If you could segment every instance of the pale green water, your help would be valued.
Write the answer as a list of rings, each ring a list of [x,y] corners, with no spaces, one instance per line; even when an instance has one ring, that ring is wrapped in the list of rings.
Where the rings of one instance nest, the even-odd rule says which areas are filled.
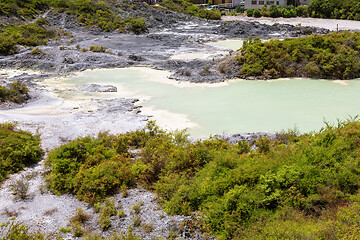
[[[217,47],[218,47],[226,49],[230,49],[235,51],[241,48],[244,40],[238,39],[225,39],[227,40],[222,40],[214,42],[209,42],[205,44],[212,46]]]
[[[342,85],[332,81],[326,81],[303,79],[264,81],[234,81],[227,84],[179,84],[172,80],[167,79],[168,72],[142,68],[128,68],[122,69],[87,71],[75,77],[66,82],[74,84],[94,83],[103,84],[112,84],[119,87],[120,93],[110,93],[105,97],[132,97],[152,98],[141,103],[142,106],[187,115],[191,122],[196,123],[198,127],[190,129],[190,133],[194,136],[208,136],[211,134],[224,133],[256,132],[260,131],[271,132],[279,131],[296,126],[301,132],[306,132],[319,129],[324,126],[323,120],[334,121],[356,115],[360,113],[360,80],[347,81],[347,85]],[[183,124],[170,120],[169,125],[182,128]]]

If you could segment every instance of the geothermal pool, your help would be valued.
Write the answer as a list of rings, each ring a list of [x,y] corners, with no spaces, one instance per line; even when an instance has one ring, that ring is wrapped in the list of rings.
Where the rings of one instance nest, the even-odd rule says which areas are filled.
[[[63,80],[61,84],[70,88],[79,85],[92,83],[115,85],[119,91],[115,93],[94,93],[84,92],[62,91],[61,94],[66,98],[76,97],[75,101],[81,101],[82,97],[91,98],[135,97],[141,99],[139,105],[143,106],[141,110],[143,114],[150,115],[162,127],[170,130],[188,128],[191,135],[198,137],[205,137],[211,134],[226,133],[259,132],[275,132],[295,127],[301,132],[307,132],[319,129],[324,126],[324,120],[334,122],[338,119],[344,119],[356,116],[360,111],[360,80],[342,81],[337,81],[302,79],[281,79],[269,81],[258,81],[234,80],[229,82],[214,84],[198,84],[178,82],[168,79],[170,72],[144,68],[133,68],[94,70],[85,71],[69,79]]]

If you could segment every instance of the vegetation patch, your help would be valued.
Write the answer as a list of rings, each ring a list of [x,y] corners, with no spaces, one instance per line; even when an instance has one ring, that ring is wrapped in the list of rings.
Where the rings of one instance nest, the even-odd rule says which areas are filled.
[[[21,25],[8,25],[4,27],[0,26],[0,55],[8,55],[15,54],[17,50],[17,45],[29,46],[33,46],[44,45],[47,43],[48,39],[55,38],[57,34],[52,30],[47,30],[43,22],[38,20],[34,23],[32,23]]]
[[[37,232],[30,232],[29,227],[20,223],[15,221],[11,221],[11,222],[4,223],[0,225],[0,240],[16,239],[27,240],[38,240],[57,239],[61,239],[58,235],[54,234],[48,234]]]
[[[334,79],[351,79],[360,77],[360,33],[342,32],[344,33],[333,33],[325,35],[313,35],[303,38],[279,40],[271,40],[268,42],[263,42],[257,38],[250,38],[245,41],[236,59],[241,67],[239,74],[240,77],[257,76],[261,78],[296,77],[304,77]]]
[[[29,90],[26,86],[26,85],[17,81],[15,81],[8,87],[0,86],[0,103],[3,102],[8,102],[6,101],[17,103],[22,103],[29,99],[29,98],[28,94]]]
[[[104,200],[107,196],[117,192],[122,185],[133,186],[135,182],[135,177],[130,168],[131,164],[127,151],[129,137],[125,135],[116,136],[104,134],[100,134],[97,138],[86,137],[80,138],[49,153],[48,164],[51,164],[51,172],[47,177],[50,189],[56,193],[62,193],[69,192],[78,196],[78,198],[87,202],[95,203],[99,201]]]
[[[30,0],[26,1],[14,0],[8,0],[4,2],[0,2],[0,15],[33,18],[37,15],[51,8],[55,12],[64,12],[76,16],[78,22],[87,27],[97,27],[106,32],[112,31],[127,32],[133,32],[137,34],[148,31],[144,18],[131,18],[121,19],[116,13],[116,7],[112,6],[115,3],[110,1],[88,0],[67,0],[63,1],[55,0]],[[17,45],[32,46],[45,45],[49,39],[55,38],[58,34],[54,31],[46,28],[49,23],[45,18],[39,18],[33,23],[18,25],[14,25],[0,26],[0,55],[11,55],[16,53],[17,49]],[[64,31],[63,35],[68,35]]]
[[[186,0],[165,0],[160,3],[161,5],[162,6],[170,10],[186,14],[194,15],[193,16],[202,18],[207,19],[217,20],[221,19],[221,15],[220,11],[216,10],[207,10],[201,9],[190,1]]]
[[[99,207],[98,211],[99,211],[100,218],[99,218],[98,222],[103,231],[107,230],[110,226],[111,228],[111,222],[110,217],[118,215],[120,217],[116,208],[115,209],[115,204],[113,199],[112,201],[108,199],[104,202],[104,205]],[[121,212],[120,215],[122,214]]]
[[[123,183],[129,186],[137,183],[157,192],[164,208],[168,213],[188,215],[198,211],[202,212],[199,223],[190,223],[215,235],[220,239],[259,238],[271,236],[278,239],[285,238],[295,238],[300,235],[306,238],[336,238],[345,235],[352,237],[359,231],[360,214],[358,210],[360,174],[359,168],[360,136],[360,121],[339,122],[337,126],[328,124],[321,131],[297,136],[295,131],[281,132],[273,140],[266,137],[259,138],[253,142],[242,142],[231,144],[219,139],[212,139],[194,142],[189,142],[183,132],[168,133],[161,130],[151,123],[146,129],[122,135],[115,136],[103,134],[95,138],[86,137],[78,139],[53,151],[49,156],[48,162],[51,166],[51,171],[48,177],[49,184],[54,192],[70,192],[89,202],[97,201],[120,190]],[[136,213],[140,211],[140,205],[131,208],[134,215],[133,227],[141,225],[141,220]],[[127,148],[142,148],[141,158],[132,159]],[[104,209],[104,219],[108,219],[109,215]]]
[[[21,170],[25,167],[40,161],[42,156],[43,156],[43,152],[40,146],[40,140],[39,136],[35,136],[28,132],[19,130],[15,130],[15,124],[6,123],[4,124],[0,124],[0,146],[2,146],[0,150],[0,182],[2,182],[9,174],[17,172]]]
[[[345,1],[337,0],[311,0],[308,6],[299,6],[295,7],[292,5],[290,5],[283,7],[275,5],[268,6],[264,5],[262,6],[261,10],[251,9],[247,9],[246,12],[247,16],[252,17],[260,17],[262,16],[267,17],[271,17],[275,18],[280,17],[288,18],[295,17],[305,17],[335,19],[342,19],[355,20],[360,21],[360,0],[349,0]]]

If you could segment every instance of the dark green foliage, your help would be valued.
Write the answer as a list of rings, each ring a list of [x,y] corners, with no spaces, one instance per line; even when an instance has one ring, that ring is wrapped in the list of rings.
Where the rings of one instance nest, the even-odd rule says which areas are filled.
[[[243,6],[239,6],[235,7],[235,12],[238,13],[244,13],[244,11],[245,11]]]
[[[261,11],[259,11],[256,9],[247,9],[246,14],[247,12],[247,16],[252,17],[250,16],[258,17],[262,17],[260,16],[267,17],[269,16],[274,18],[281,17],[287,18],[296,17],[307,17],[309,16],[308,12],[308,8],[305,6],[301,6],[295,7],[291,5],[289,5],[285,7],[281,7],[273,4],[268,8],[266,5],[262,6]]]
[[[253,15],[254,10],[252,9],[248,9],[247,8],[246,13],[248,17],[252,17]]]
[[[147,30],[146,22],[144,18],[129,18],[127,23],[128,27],[126,27],[136,34],[139,34],[143,32],[146,32]]]
[[[0,183],[9,175],[7,174],[15,173],[21,170],[25,167],[35,163],[41,160],[43,153],[42,149],[40,147],[40,140],[39,136],[34,136],[28,132],[23,131],[19,130],[15,130],[15,124],[6,123],[4,124],[0,124],[0,147],[1,145],[0,154]]]
[[[253,12],[253,16],[257,18],[261,17],[261,13],[259,9],[255,9]]]
[[[360,0],[349,0],[345,1],[335,0],[312,0],[308,7],[308,12],[311,13],[311,17],[330,18],[336,18],[354,20],[360,20]]]
[[[104,53],[106,50],[106,48],[102,46],[98,47],[100,46],[90,46],[90,51],[95,52],[100,52]]]
[[[82,208],[78,208],[74,216],[70,219],[70,223],[72,230],[72,232],[75,237],[79,237],[83,236],[84,232],[84,229],[83,229],[85,222],[91,219],[91,216],[85,213],[83,209]]]
[[[98,221],[102,229],[103,230],[107,230],[111,225],[110,217],[113,216],[117,215],[118,213],[115,207],[115,204],[113,200],[112,201],[108,199],[107,199],[104,204],[104,205],[100,207],[99,212],[100,216],[99,221]]]
[[[287,18],[296,17],[296,12],[293,6],[286,6],[288,7],[282,8],[281,13],[284,18]]]
[[[78,139],[51,152],[48,160],[51,165],[51,174],[48,175],[49,185],[50,189],[57,193],[69,192],[77,195],[79,199],[89,202],[94,203],[104,199],[109,195],[115,193],[122,185],[133,186],[135,179],[130,167],[131,161],[127,153],[128,146],[127,142],[129,138],[126,136],[113,136],[105,134],[101,134],[95,139],[88,137]]]
[[[275,141],[263,136],[253,143],[241,142],[233,145],[219,139],[212,139],[189,143],[183,133],[167,133],[160,130],[151,122],[146,129],[125,135],[113,136],[102,135],[97,138],[86,138],[78,139],[52,152],[49,157],[49,161],[52,165],[48,178],[50,187],[55,191],[75,193],[81,199],[92,202],[99,200],[119,189],[118,179],[130,185],[136,182],[157,192],[166,211],[171,214],[190,214],[198,210],[204,214],[203,223],[204,229],[208,229],[220,239],[258,238],[262,239],[268,237],[280,239],[286,236],[291,239],[300,236],[323,239],[344,234],[354,237],[359,230],[358,221],[360,214],[356,212],[358,208],[360,176],[359,164],[360,138],[360,122],[339,122],[337,126],[328,125],[320,132],[297,136],[296,130],[279,133]],[[102,166],[103,162],[114,163],[122,162],[115,167],[104,169],[104,174],[94,174],[96,168]],[[141,158],[131,159],[127,153],[127,148],[142,148]],[[119,169],[124,169],[126,165],[128,174],[116,178]],[[104,214],[104,228],[108,227],[109,214]],[[135,205],[132,210],[135,214],[141,209]],[[115,159],[113,155],[123,155],[123,160]],[[87,191],[77,191],[77,184]],[[101,181],[107,175],[107,184]],[[134,220],[137,226],[140,218]],[[95,193],[89,198],[88,192]],[[114,182],[117,188],[112,188]]]
[[[16,45],[31,46],[35,46],[42,45],[46,44],[48,39],[53,38],[56,36],[55,32],[51,30],[47,30],[44,25],[46,23],[45,20],[40,20],[33,23],[21,25],[9,25],[5,27],[0,27],[0,55],[10,55],[16,53],[17,48]]]
[[[317,221],[317,217],[324,216],[331,207],[335,212],[338,207],[349,202],[349,196],[356,195],[359,188],[360,172],[357,166],[359,162],[358,158],[360,126],[359,122],[340,123],[338,128],[329,126],[319,133],[297,137],[297,142],[287,146],[279,142],[261,139],[258,140],[259,149],[255,152],[245,155],[239,155],[238,150],[230,146],[215,151],[215,159],[207,164],[192,177],[176,174],[161,177],[156,185],[156,189],[164,201],[165,209],[171,213],[182,214],[191,211],[202,210],[205,214],[212,230],[222,238],[230,239],[236,238],[249,231],[251,224],[255,224],[260,219],[267,221],[284,213],[285,209],[291,208],[295,211],[311,216]],[[332,217],[326,215],[329,221],[334,221]]]
[[[110,1],[88,0],[77,0],[71,1],[67,0],[63,1],[57,0],[52,0],[49,4],[54,7],[59,11],[65,11],[78,17],[77,21],[85,26],[90,27],[96,26],[101,28],[103,31],[107,32],[117,30],[121,32],[128,31],[132,31],[137,34],[143,32],[147,30],[146,24],[143,18],[134,18],[122,19],[117,15],[112,6],[114,2]]]
[[[0,240],[41,240],[54,239],[57,237],[53,234],[49,235],[45,235],[44,233],[37,232],[39,233],[30,232],[28,227],[19,223],[19,222],[12,221],[10,222],[4,223],[0,225]]]
[[[281,12],[277,6],[278,5],[273,5],[275,4],[271,5],[269,9],[270,13],[270,17],[276,18],[281,16]]]
[[[325,35],[312,35],[304,38],[279,40],[271,40],[268,42],[263,42],[258,38],[246,40],[240,51],[240,55],[236,57],[239,63],[242,67],[239,73],[240,77],[255,76],[259,76],[265,78],[290,77],[298,76],[303,77],[337,79],[351,79],[360,77],[360,33],[354,33],[344,32],[342,33],[333,33]]]
[[[29,0],[25,1],[15,0],[7,0],[0,3],[0,15],[5,15],[9,16],[14,15],[20,17],[33,18],[37,15],[51,8],[56,12],[66,12],[77,17],[77,21],[81,24],[87,27],[92,27],[96,26],[100,28],[105,32],[117,30],[121,32],[133,32],[137,34],[147,31],[147,27],[144,18],[134,18],[122,19],[114,12],[113,7],[114,2],[110,1],[88,0],[52,0],[48,1],[44,0]],[[57,37],[55,31],[45,29],[50,23],[44,18],[39,18],[34,23],[19,25],[0,26],[0,55],[7,55],[15,54],[17,50],[17,45],[30,46],[45,45],[49,39]]]
[[[299,6],[295,7],[291,5],[285,6],[287,7],[282,7],[275,5],[270,6],[270,17],[283,17],[287,18],[294,17],[302,17],[325,18],[342,19],[355,20],[360,21],[360,0],[348,0],[344,1],[340,0],[311,0],[309,6]],[[247,16],[253,16],[253,9],[247,9]],[[260,16],[267,16],[267,12],[262,10]]]
[[[33,18],[40,11],[44,9],[47,9],[49,5],[47,0],[26,0],[28,1],[20,0],[7,0],[5,1],[1,1],[0,4],[0,15],[5,15],[9,16],[11,15],[29,17]]]
[[[29,91],[25,84],[15,81],[7,88],[2,86],[0,86],[0,103],[8,101],[16,103],[21,103],[29,99],[28,93]]]
[[[162,6],[170,10],[182,13],[194,15],[193,16],[204,18],[207,19],[217,20],[221,19],[221,15],[220,11],[216,10],[207,10],[201,9],[190,1],[186,0],[165,0],[160,3],[161,5]]]

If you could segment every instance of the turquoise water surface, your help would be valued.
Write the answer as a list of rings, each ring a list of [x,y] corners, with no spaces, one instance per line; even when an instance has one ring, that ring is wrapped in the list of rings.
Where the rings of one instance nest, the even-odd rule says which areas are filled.
[[[168,72],[144,68],[126,68],[120,69],[86,71],[81,74],[66,81],[66,83],[75,84],[95,83],[100,84],[111,84],[117,86],[119,90],[117,94],[111,93],[106,97],[139,97],[145,99],[140,105],[155,109],[166,110],[170,113],[176,113],[186,115],[189,120],[198,126],[188,130],[192,136],[203,137],[218,133],[235,133],[264,131],[269,132],[274,132],[296,127],[302,132],[317,130],[324,126],[324,120],[333,122],[339,119],[344,119],[350,116],[355,116],[360,113],[360,80],[354,80],[345,82],[307,79],[293,79],[266,81],[250,81],[240,80],[217,84],[194,84],[178,83],[174,80],[167,79]]]

